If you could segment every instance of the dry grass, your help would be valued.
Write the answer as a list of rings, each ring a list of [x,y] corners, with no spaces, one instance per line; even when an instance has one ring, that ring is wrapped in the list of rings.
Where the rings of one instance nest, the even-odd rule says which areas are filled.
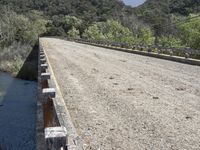
[[[30,45],[25,45],[20,43],[14,42],[13,44],[8,47],[0,49],[0,70],[4,72],[8,72],[15,76],[17,75],[25,60],[30,52],[32,48]]]

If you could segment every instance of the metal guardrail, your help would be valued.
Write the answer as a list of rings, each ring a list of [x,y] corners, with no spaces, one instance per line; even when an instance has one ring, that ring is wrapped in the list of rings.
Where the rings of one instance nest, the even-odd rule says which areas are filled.
[[[132,44],[120,42],[115,42],[99,40],[87,39],[72,39],[68,38],[68,40],[71,40],[79,42],[86,42],[88,43],[101,45],[115,47],[119,48],[123,48],[133,50],[137,50],[147,52],[152,52],[160,54],[165,54],[171,56],[178,56],[188,58],[200,59],[200,50],[195,50],[191,48],[187,47],[183,48],[167,47],[158,46],[152,45],[136,44]]]

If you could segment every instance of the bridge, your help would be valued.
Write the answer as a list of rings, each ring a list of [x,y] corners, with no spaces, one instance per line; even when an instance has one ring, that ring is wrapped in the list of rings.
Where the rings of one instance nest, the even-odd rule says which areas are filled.
[[[37,149],[44,149],[45,146],[49,148],[74,150],[85,149],[121,150],[154,149],[199,149],[200,129],[200,69],[198,60],[167,55],[159,55],[152,52],[144,52],[134,51],[132,55],[128,50],[122,48],[110,47],[104,44],[78,40],[77,42],[53,38],[40,38],[40,48],[38,70],[38,87],[37,138]]]

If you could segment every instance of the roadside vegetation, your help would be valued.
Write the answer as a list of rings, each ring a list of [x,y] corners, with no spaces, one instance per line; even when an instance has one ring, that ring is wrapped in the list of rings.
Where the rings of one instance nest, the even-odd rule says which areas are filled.
[[[9,72],[15,75],[17,75],[25,60],[35,45],[37,44],[38,36],[56,36],[102,40],[106,40],[120,42],[124,42],[132,44],[142,44],[151,45],[155,44],[167,47],[190,47],[194,49],[200,50],[200,19],[199,15],[200,2],[194,0],[190,1],[186,0],[171,0],[167,1],[163,0],[148,0],[142,5],[136,8],[132,8],[123,4],[123,2],[115,0],[91,0],[87,1],[75,0],[62,0],[58,1],[52,0],[43,1],[37,0],[33,1],[25,0],[2,0],[0,3],[0,70]]]
[[[31,17],[16,13],[9,8],[7,7],[2,7],[0,10],[0,38],[1,36],[0,43],[0,70],[3,71],[8,72],[16,76],[24,63],[26,59],[35,45],[37,44],[38,36],[46,32],[46,21],[40,18],[36,12],[29,13]]]

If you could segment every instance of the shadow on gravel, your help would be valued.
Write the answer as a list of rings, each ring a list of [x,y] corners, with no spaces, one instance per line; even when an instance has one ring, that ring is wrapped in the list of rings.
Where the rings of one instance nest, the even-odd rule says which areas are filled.
[[[33,48],[31,52],[29,54],[24,63],[22,67],[18,73],[16,77],[24,80],[28,80],[35,81],[37,80],[38,64],[38,50],[39,48],[37,44],[33,47]]]

